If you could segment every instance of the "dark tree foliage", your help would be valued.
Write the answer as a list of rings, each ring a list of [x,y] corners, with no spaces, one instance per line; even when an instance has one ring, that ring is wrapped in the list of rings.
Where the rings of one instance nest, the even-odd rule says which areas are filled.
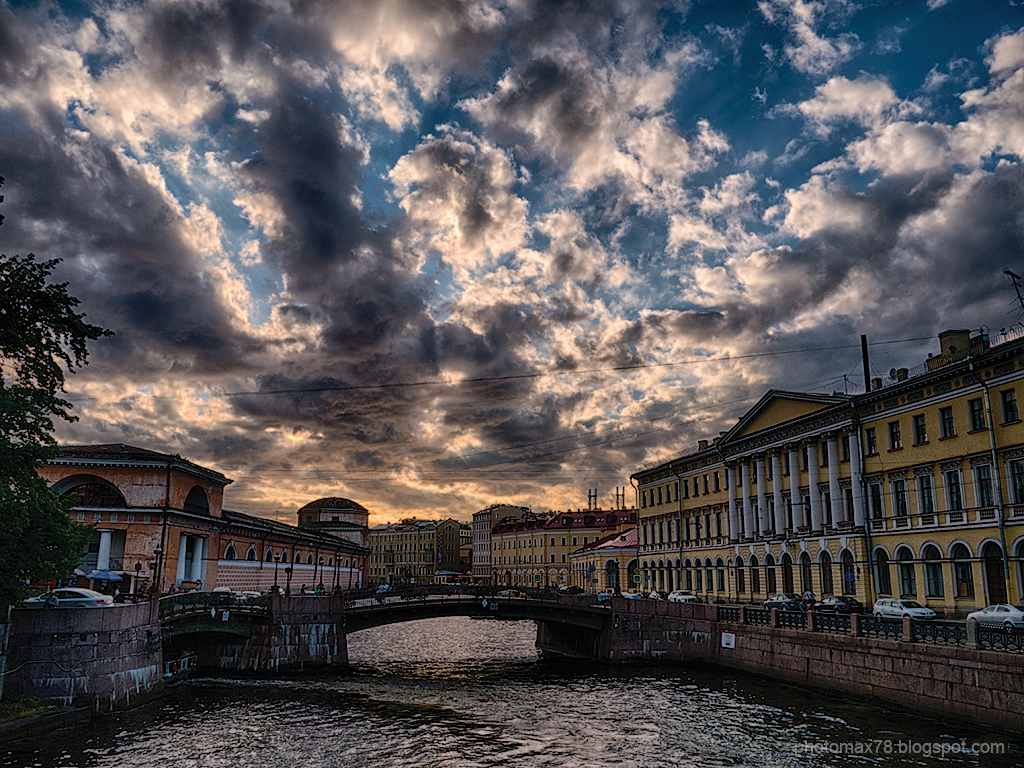
[[[70,519],[69,510],[35,470],[58,453],[59,447],[53,435],[53,417],[74,421],[70,403],[57,395],[64,390],[64,376],[87,362],[87,341],[112,333],[86,322],[74,310],[79,301],[67,293],[67,284],[47,284],[47,280],[59,260],[37,261],[33,255],[10,257],[0,254],[0,473],[0,606],[14,602],[24,596],[26,581],[67,576],[78,564],[91,529]]]

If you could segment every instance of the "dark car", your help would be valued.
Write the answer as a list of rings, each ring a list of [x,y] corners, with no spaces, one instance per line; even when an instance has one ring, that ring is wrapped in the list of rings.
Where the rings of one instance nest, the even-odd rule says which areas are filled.
[[[580,587],[574,585],[570,586],[564,585],[559,587],[558,592],[561,594],[572,595],[576,595],[583,594],[584,590]]]
[[[764,608],[768,609],[775,608],[786,611],[800,611],[803,597],[796,593],[777,593],[767,599],[764,603]]]
[[[855,598],[846,596],[830,596],[824,598],[814,605],[815,612],[846,614],[856,613],[859,614],[864,613],[864,607],[862,603]]]

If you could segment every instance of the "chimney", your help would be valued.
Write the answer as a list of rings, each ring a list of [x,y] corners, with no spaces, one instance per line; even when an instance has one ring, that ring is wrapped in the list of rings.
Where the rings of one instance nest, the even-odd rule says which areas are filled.
[[[900,382],[908,380],[909,370],[906,368],[901,368],[896,371],[896,380]]]
[[[701,451],[707,450],[709,445],[709,441],[705,439],[706,440],[698,440],[698,450]]]
[[[882,379],[878,377],[872,378],[870,382],[871,386],[871,391],[876,391],[882,389]]]

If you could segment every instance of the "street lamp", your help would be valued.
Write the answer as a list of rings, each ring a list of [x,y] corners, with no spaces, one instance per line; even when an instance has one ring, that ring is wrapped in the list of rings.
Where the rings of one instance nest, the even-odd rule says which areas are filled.
[[[290,596],[290,583],[293,571],[293,565],[289,565],[284,569],[286,576],[286,583],[285,594]]]
[[[279,564],[281,560],[281,556],[279,553],[274,555],[275,568],[273,592],[276,596],[279,590],[278,583],[278,572]]]
[[[152,588],[152,592],[155,598],[159,599],[161,592],[161,576],[162,557],[163,551],[162,547],[158,546],[153,551],[155,559],[154,566],[154,583]]]
[[[134,569],[136,574],[134,588],[134,592],[135,598],[137,601],[139,593],[140,575],[142,568],[141,562],[136,562]]]

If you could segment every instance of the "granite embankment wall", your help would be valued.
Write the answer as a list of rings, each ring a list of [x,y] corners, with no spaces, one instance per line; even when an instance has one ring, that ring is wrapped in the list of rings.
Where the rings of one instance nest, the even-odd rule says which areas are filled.
[[[200,668],[239,673],[263,673],[292,672],[348,664],[347,639],[343,627],[338,627],[337,618],[342,615],[340,598],[331,596],[290,599],[279,596],[271,598],[269,622],[254,625],[249,638],[209,635],[189,646],[197,655]],[[186,637],[173,642],[189,645],[190,639]]]
[[[163,664],[160,640],[161,631],[155,602],[135,605],[118,605],[101,609],[46,608],[12,610],[8,641],[7,670],[4,689],[5,698],[24,694],[100,710],[107,710],[133,705],[163,692]]]
[[[616,660],[656,659],[706,663],[746,671],[805,686],[861,696],[909,710],[943,715],[1019,733],[1024,732],[1024,656],[1019,654],[891,640],[717,621],[717,606],[614,599],[613,621],[603,640],[601,658]],[[730,642],[723,644],[723,633]]]

